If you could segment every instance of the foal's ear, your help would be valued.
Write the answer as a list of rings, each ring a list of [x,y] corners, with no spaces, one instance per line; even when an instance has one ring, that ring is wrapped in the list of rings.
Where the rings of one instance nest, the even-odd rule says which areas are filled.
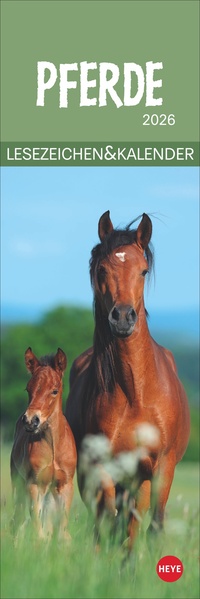
[[[151,220],[147,214],[143,213],[142,219],[137,229],[137,245],[143,249],[145,250],[146,249],[151,238],[152,232],[152,224]]]
[[[67,360],[66,355],[63,351],[62,349],[58,348],[57,352],[55,356],[55,369],[59,374],[63,374],[66,368],[67,364]]]
[[[101,241],[105,238],[104,237],[108,235],[113,229],[113,225],[110,219],[110,211],[108,210],[100,217],[98,225],[98,234]]]
[[[36,369],[40,364],[39,360],[37,358],[33,353],[31,348],[30,347],[26,350],[25,355],[25,364],[29,372],[34,373]]]

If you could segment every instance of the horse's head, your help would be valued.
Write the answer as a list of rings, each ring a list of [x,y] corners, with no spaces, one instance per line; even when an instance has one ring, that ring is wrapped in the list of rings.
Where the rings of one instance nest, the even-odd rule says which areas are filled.
[[[22,418],[25,429],[29,432],[39,432],[48,420],[54,411],[57,405],[61,405],[62,395],[62,378],[67,364],[67,360],[65,354],[59,347],[55,356],[49,356],[39,359],[34,355],[30,347],[25,351],[25,363],[28,370],[32,375],[28,383],[26,388],[28,392],[29,400],[29,404],[27,409]]]
[[[114,336],[124,338],[131,335],[135,326],[143,299],[144,282],[145,276],[151,265],[152,255],[148,245],[150,241],[152,232],[152,224],[148,214],[143,214],[142,219],[137,229],[132,230],[128,227],[124,230],[114,230],[108,211],[102,215],[99,221],[98,230],[101,243],[96,246],[92,252],[91,265],[91,278],[94,289],[96,301],[100,303],[103,316],[108,318],[111,331]]]

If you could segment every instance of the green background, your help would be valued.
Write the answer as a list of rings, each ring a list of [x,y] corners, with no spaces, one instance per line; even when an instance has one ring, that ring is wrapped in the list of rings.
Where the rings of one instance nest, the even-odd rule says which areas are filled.
[[[2,141],[36,140],[57,141],[102,141],[106,140],[147,141],[199,141],[198,115],[199,110],[198,57],[198,1],[189,0],[165,1],[160,0],[126,1],[24,1],[2,1]],[[79,107],[79,94],[77,89],[69,92],[70,107],[66,109],[59,109],[59,81],[47,95],[45,107],[36,107],[37,75],[37,62],[44,60],[52,62],[59,68],[59,63],[87,61],[109,61],[119,65],[122,70],[124,62],[136,62],[144,68],[146,61],[163,62],[163,71],[157,71],[157,78],[163,77],[162,93],[158,90],[164,101],[161,107],[145,107],[144,97],[138,106],[117,108],[110,99],[106,108],[92,107]],[[143,114],[147,113],[152,114],[175,114],[176,120],[175,126],[143,126]],[[121,98],[123,88],[123,77],[116,89]]]

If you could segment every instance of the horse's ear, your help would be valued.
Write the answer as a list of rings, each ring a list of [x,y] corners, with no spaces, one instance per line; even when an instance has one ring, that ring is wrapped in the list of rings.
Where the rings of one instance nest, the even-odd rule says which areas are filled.
[[[98,225],[98,234],[101,241],[105,238],[104,237],[108,235],[113,229],[113,225],[110,219],[110,211],[108,210],[100,217]]]
[[[63,374],[66,368],[67,364],[67,360],[66,355],[62,349],[58,348],[57,352],[55,356],[55,369],[59,374]]]
[[[143,249],[145,250],[146,249],[151,238],[152,232],[152,224],[151,220],[147,214],[143,213],[142,219],[137,229],[137,245]]]
[[[27,370],[33,374],[40,363],[36,356],[33,353],[31,348],[30,347],[26,350],[25,355],[25,363]]]

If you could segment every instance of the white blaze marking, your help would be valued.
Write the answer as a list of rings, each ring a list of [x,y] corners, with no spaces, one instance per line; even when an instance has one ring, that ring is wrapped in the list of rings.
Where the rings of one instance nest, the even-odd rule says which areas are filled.
[[[125,260],[126,252],[119,252],[115,254],[119,259],[120,261],[125,262]]]

